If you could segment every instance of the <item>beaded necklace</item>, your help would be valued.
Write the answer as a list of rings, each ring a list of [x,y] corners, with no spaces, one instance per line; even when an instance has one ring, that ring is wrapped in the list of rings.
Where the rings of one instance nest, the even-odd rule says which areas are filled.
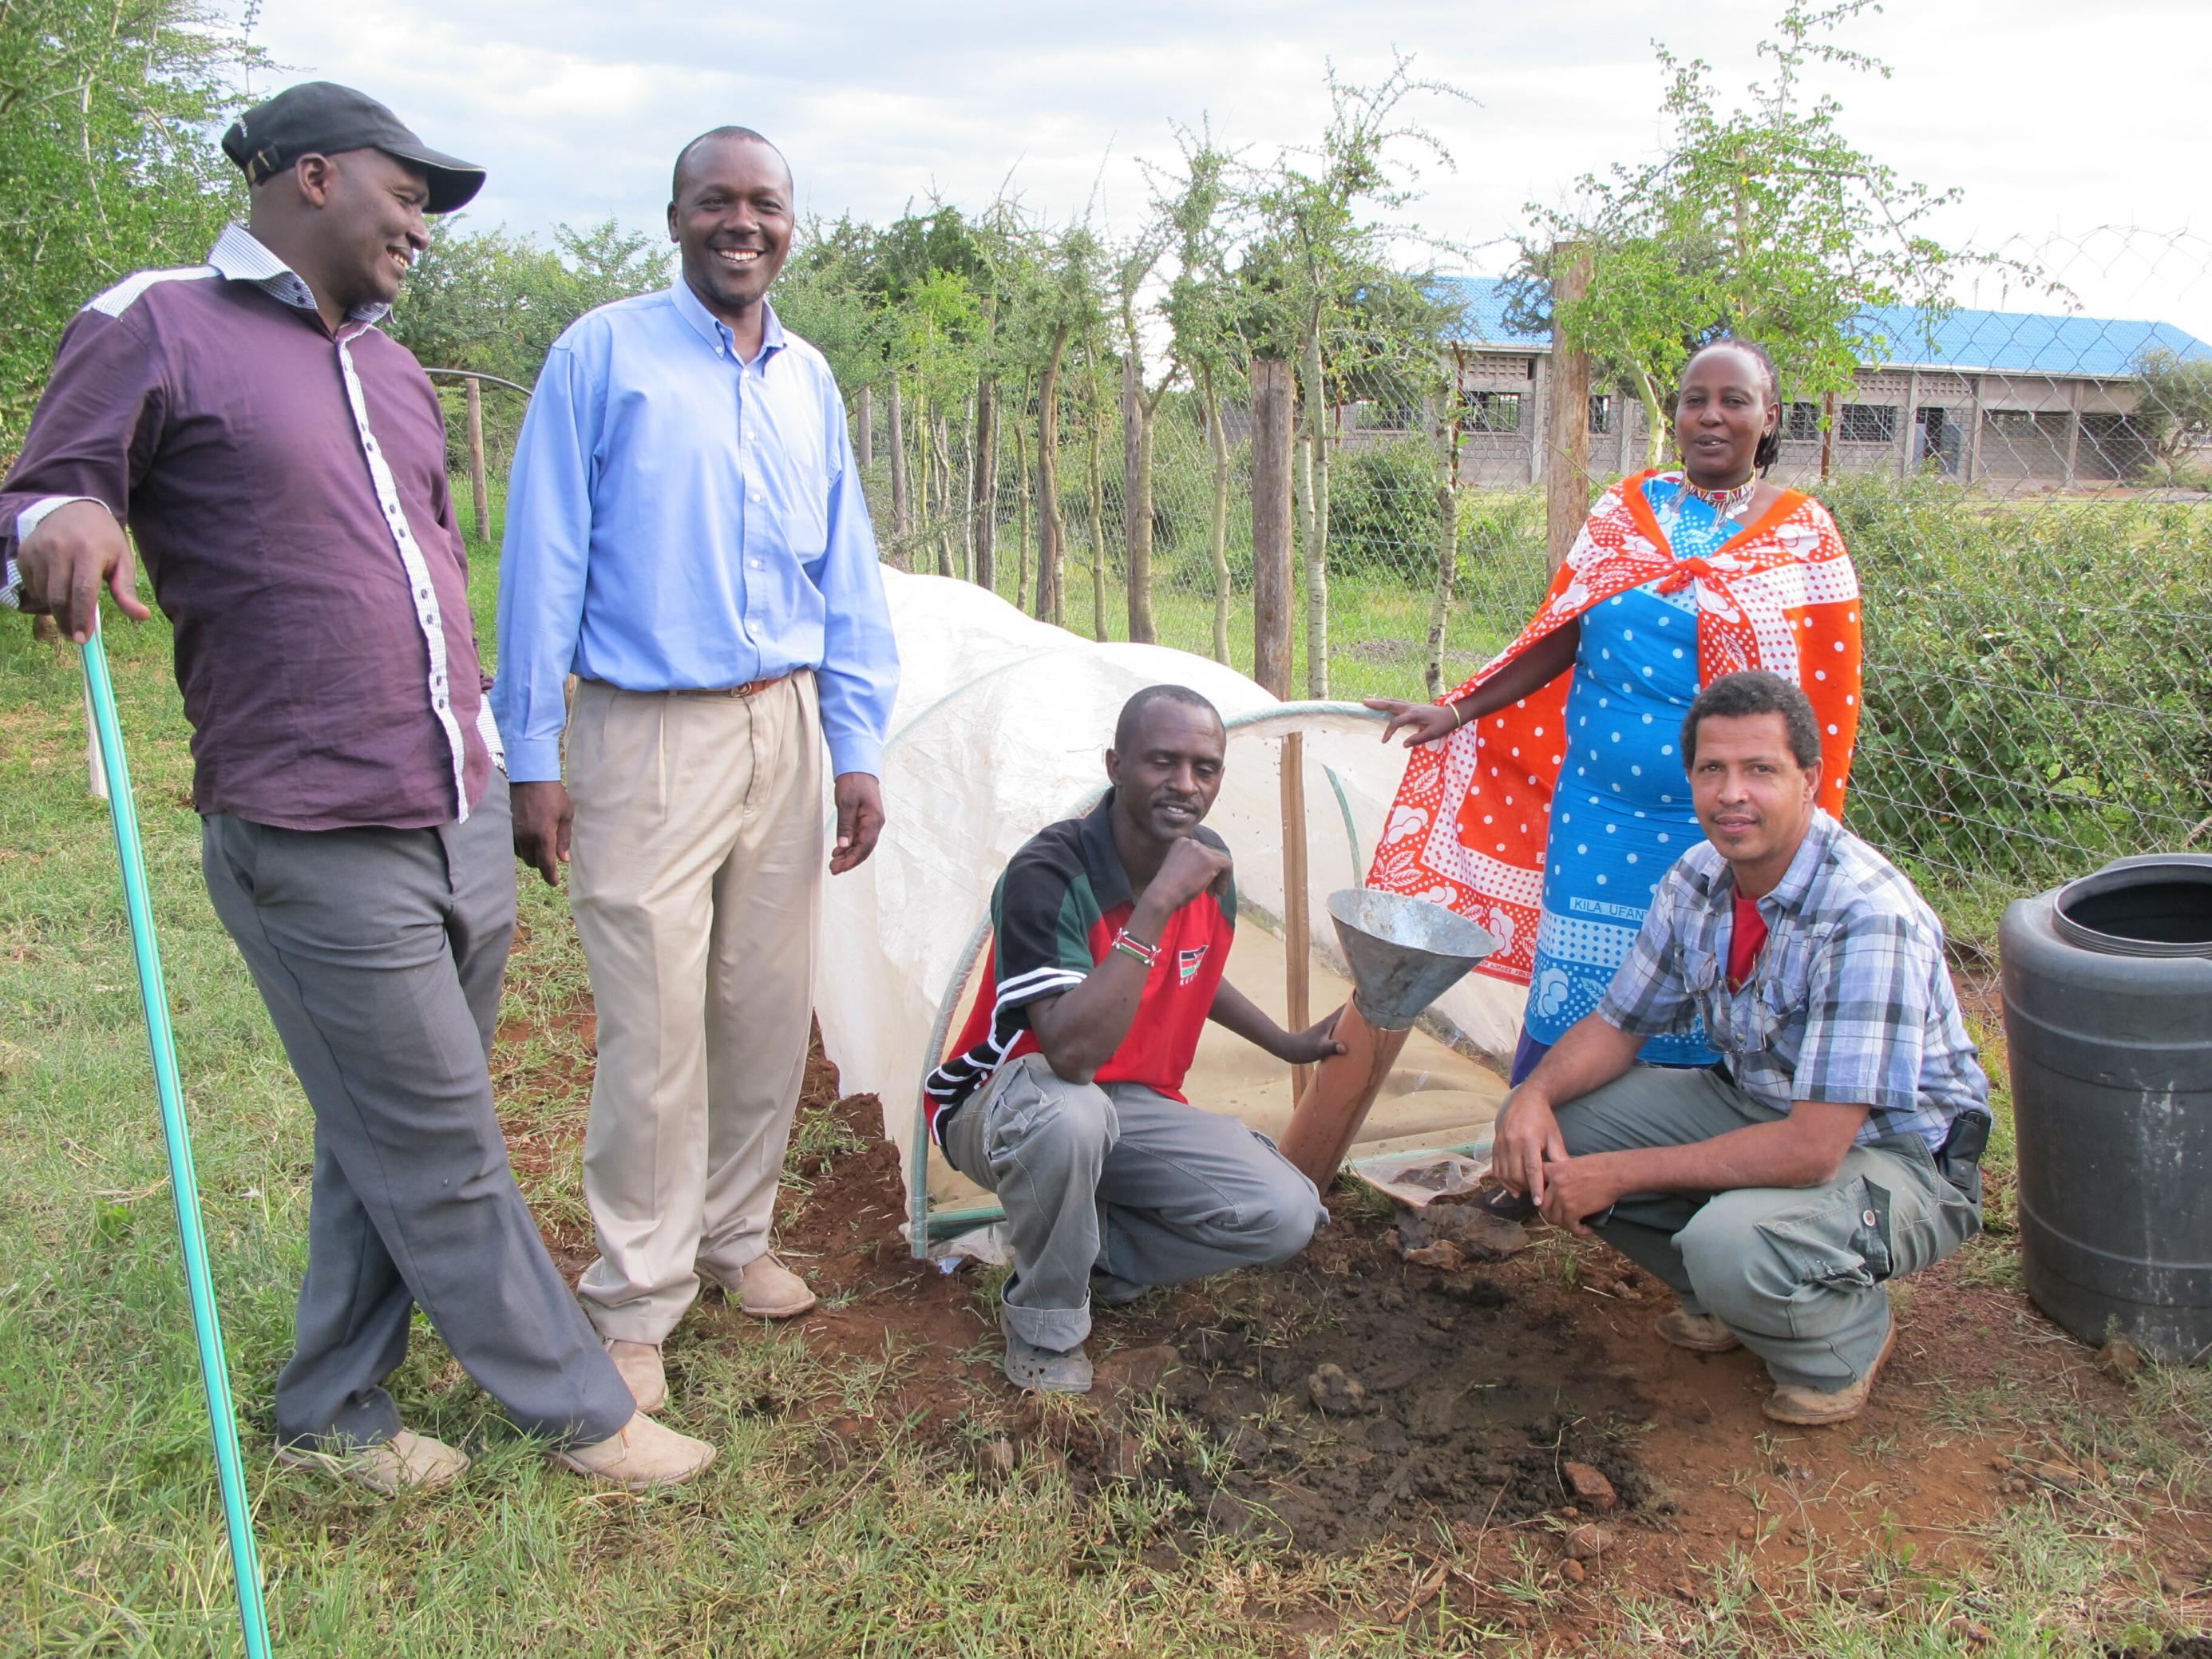
[[[1685,472],[1681,487],[1687,495],[1703,501],[1713,507],[1722,519],[1730,519],[1738,515],[1748,507],[1756,493],[1759,481],[1755,474],[1740,485],[1718,490],[1707,489],[1695,484]]]

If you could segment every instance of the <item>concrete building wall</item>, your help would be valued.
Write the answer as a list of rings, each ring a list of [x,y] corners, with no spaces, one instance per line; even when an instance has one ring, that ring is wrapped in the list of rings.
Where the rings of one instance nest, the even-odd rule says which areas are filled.
[[[1861,371],[1852,394],[1835,398],[1832,427],[1822,434],[1820,406],[1808,404],[1784,411],[1784,437],[1775,475],[1799,485],[1820,477],[1824,448],[1831,474],[1888,471],[1901,477],[1924,471],[1964,482],[2058,488],[2108,483],[2132,476],[2144,456],[2143,439],[2130,420],[2140,394],[2134,382],[2014,374],[1972,374],[1945,369],[1884,368]],[[1521,350],[1470,353],[1462,383],[1463,431],[1461,473],[1463,483],[1485,487],[1514,487],[1540,482],[1547,440],[1542,429],[1546,356]],[[1608,404],[1592,418],[1588,465],[1592,478],[1604,481],[1641,468],[1649,452],[1647,421],[1638,399],[1626,387],[1593,388]]]

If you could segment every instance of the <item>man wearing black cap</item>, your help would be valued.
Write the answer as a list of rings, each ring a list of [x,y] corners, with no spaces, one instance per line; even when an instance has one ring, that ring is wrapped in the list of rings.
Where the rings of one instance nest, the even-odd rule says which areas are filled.
[[[103,581],[125,614],[141,618],[127,523],[174,629],[175,668],[191,724],[204,871],[213,904],[246,960],[315,1112],[308,1268],[298,1304],[295,1352],[276,1385],[280,1455],[337,1467],[382,1492],[443,1484],[467,1466],[462,1453],[404,1429],[384,1382],[404,1358],[411,1309],[422,1305],[470,1373],[568,1468],[638,1486],[682,1480],[707,1466],[713,1449],[644,1419],[546,1253],[508,1165],[486,1066],[515,910],[507,793],[467,605],[465,550],[448,494],[441,407],[418,363],[376,327],[428,240],[424,214],[459,208],[481,187],[483,170],[427,148],[383,106],[350,89],[317,82],[293,88],[242,116],[222,141],[252,185],[251,227],[227,228],[204,267],[137,273],[92,301],[69,327],[20,459],[0,493],[1,599],[57,615],[70,639],[89,637]]]

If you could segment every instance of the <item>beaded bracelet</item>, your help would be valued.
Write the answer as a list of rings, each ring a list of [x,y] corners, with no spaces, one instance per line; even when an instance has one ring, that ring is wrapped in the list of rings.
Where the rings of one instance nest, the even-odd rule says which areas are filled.
[[[1118,932],[1112,948],[1121,951],[1143,963],[1148,970],[1156,965],[1159,946],[1147,945],[1133,937],[1125,928]]]

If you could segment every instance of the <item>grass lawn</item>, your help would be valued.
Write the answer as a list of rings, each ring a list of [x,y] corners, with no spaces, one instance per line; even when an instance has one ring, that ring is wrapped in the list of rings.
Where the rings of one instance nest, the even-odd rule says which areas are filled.
[[[1829,1656],[2074,1653],[2204,1627],[2212,1546],[2212,1389],[2203,1373],[2153,1371],[2114,1384],[2024,1308],[2009,1236],[1998,1228],[1905,1301],[1926,1357],[1893,1383],[1894,1413],[1851,1445],[1850,1484],[1812,1498],[1835,1523],[1792,1521],[1793,1452],[1726,1413],[1709,1454],[1672,1444],[1677,1412],[1655,1410],[1646,1460],[1673,1469],[1680,1506],[1624,1522],[1632,1565],[1578,1589],[1550,1518],[1477,1534],[1407,1529],[1345,1554],[1299,1556],[1261,1536],[1194,1525],[1188,1496],[1168,1483],[1096,1480],[1065,1457],[1028,1454],[1066,1423],[1021,1407],[992,1382],[984,1321],[991,1288],[904,1265],[896,1240],[835,1285],[823,1323],[776,1331],[708,1310],[673,1346],[678,1424],[722,1449],[708,1477],[667,1496],[612,1494],[550,1470],[422,1329],[394,1389],[410,1424],[470,1449],[477,1468],[452,1491],[387,1504],[271,1460],[270,1386],[285,1356],[303,1252],[312,1124],[297,1085],[200,882],[185,728],[161,622],[108,635],[137,784],[278,1651],[337,1655],[1388,1655],[1537,1650]],[[105,807],[88,794],[77,665],[11,622],[0,627],[0,1653],[185,1655],[240,1650],[164,1163]],[[519,1170],[565,1261],[586,1234],[576,1178],[590,1062],[586,981],[562,899],[528,884],[495,1071]],[[1346,593],[1338,694],[1419,695],[1420,652],[1373,647],[1425,635],[1425,601]],[[792,1206],[864,1152],[848,1116],[811,1115],[793,1152]],[[1592,1253],[1548,1239],[1516,1270],[1563,1307],[1598,1306]],[[1147,1316],[1188,1330],[1234,1312],[1235,1288],[1198,1287]],[[2068,1469],[2001,1500],[1982,1450],[2002,1443],[2034,1470]],[[1164,642],[1202,644],[1207,602],[1178,595],[1160,603]],[[1952,1295],[1978,1320],[1972,1368],[1946,1357]],[[1496,624],[1462,617],[1450,648],[1470,665],[1500,641]],[[1944,1507],[1900,1495],[1945,1458],[1961,1495]],[[1350,1204],[1343,1225],[1372,1244],[1388,1219]],[[492,558],[477,550],[479,627],[489,640]],[[1004,1435],[1020,1443],[1011,1472],[982,1455]],[[874,1237],[892,1224],[831,1217]],[[1078,572],[1070,613],[1089,614]]]

